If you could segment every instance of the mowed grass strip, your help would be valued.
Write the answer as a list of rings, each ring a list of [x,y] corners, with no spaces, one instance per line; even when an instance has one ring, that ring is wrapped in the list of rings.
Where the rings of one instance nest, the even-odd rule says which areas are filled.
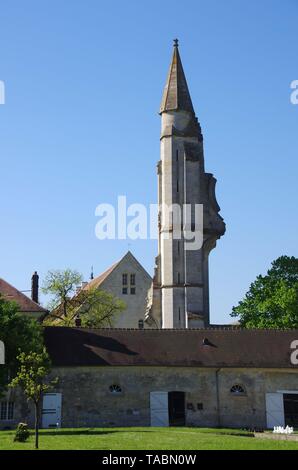
[[[256,439],[248,432],[237,430],[190,428],[157,428],[144,427],[140,428],[103,428],[89,429],[85,428],[77,429],[40,430],[40,450],[46,450],[298,450],[298,442],[268,440]],[[33,431],[27,443],[13,443],[14,431],[0,431],[0,450],[32,450],[34,446],[34,438]]]

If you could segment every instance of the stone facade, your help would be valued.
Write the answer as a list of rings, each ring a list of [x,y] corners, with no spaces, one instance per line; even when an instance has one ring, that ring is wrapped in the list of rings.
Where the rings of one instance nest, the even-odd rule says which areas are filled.
[[[125,256],[118,262],[113,265],[109,270],[90,282],[84,289],[88,289],[90,286],[105,290],[111,293],[116,297],[122,300],[126,305],[126,309],[116,317],[113,326],[115,328],[138,328],[140,321],[144,322],[147,302],[148,291],[152,283],[152,278],[135,258],[131,252],[127,252]],[[127,284],[123,285],[123,275],[127,275]],[[134,285],[131,284],[131,276],[134,276]],[[145,323],[144,327],[150,328],[149,324]]]
[[[44,397],[43,427],[55,427],[57,423],[61,427],[130,426],[164,426],[173,425],[265,428],[286,424],[298,426],[298,348],[297,344],[298,330],[194,329],[97,329],[62,327],[47,327],[44,331],[45,344],[53,365],[51,376],[59,378],[55,389]],[[5,404],[1,403],[0,428],[13,427],[19,420],[33,424],[33,413],[26,400],[19,390],[9,390],[5,403],[14,404],[14,416],[5,418]]]
[[[225,231],[225,227],[215,195],[216,180],[211,173],[205,173],[204,162],[203,139],[200,125],[195,115],[176,42],[160,109],[161,119],[161,130],[160,159],[158,169],[159,236],[155,275],[146,319],[149,324],[153,321],[163,328],[189,328],[205,327],[209,325],[209,284],[208,261],[209,254]],[[195,213],[196,208],[203,210],[203,220]],[[190,216],[186,217],[186,205],[192,210]],[[188,240],[191,234],[194,237],[192,241]]]
[[[62,393],[62,427],[127,426],[150,426],[150,392],[159,391],[176,391],[185,392],[185,422],[186,426],[213,427],[239,427],[266,428],[266,410],[265,397],[266,393],[282,390],[298,390],[297,370],[279,369],[208,368],[174,367],[144,367],[140,366],[126,367],[72,367],[54,368],[52,375],[60,378],[56,391]],[[1,427],[13,426],[19,421],[27,421],[33,426],[33,410],[27,405],[25,400],[19,400],[15,410],[15,420],[11,422],[1,422]],[[245,391],[243,395],[233,395],[230,390],[234,384],[241,384]],[[116,384],[122,388],[119,394],[111,393],[109,387]],[[16,399],[16,391],[10,391],[10,399]]]

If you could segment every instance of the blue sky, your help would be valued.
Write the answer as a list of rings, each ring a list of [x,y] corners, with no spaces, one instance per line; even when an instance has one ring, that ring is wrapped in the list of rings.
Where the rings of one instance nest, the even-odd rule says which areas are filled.
[[[97,275],[128,250],[128,241],[99,241],[95,236],[95,207],[102,202],[114,203],[119,193],[127,195],[128,202],[155,203],[157,198],[156,162],[159,158],[160,119],[157,113],[172,52],[172,38],[179,37],[180,51],[194,106],[204,134],[206,169],[217,177],[217,198],[228,230],[210,256],[211,318],[213,322],[229,322],[231,307],[240,300],[258,273],[265,273],[273,259],[283,254],[297,256],[298,219],[297,214],[297,139],[298,107],[290,103],[290,83],[297,78],[298,0],[226,0],[146,1],[54,0],[1,0],[0,77],[6,85],[6,105],[0,105],[0,212],[1,220],[0,243],[0,276],[21,289],[29,289],[31,273],[37,269],[42,278],[49,269],[70,267],[80,270],[88,278],[92,264]],[[151,274],[157,249],[156,241],[131,241],[129,248]]]

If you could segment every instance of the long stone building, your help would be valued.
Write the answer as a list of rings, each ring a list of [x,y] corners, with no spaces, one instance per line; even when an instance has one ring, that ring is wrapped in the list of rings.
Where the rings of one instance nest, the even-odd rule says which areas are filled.
[[[58,377],[58,384],[52,392],[44,396],[41,423],[43,427],[128,426],[167,426],[171,425],[270,428],[276,425],[298,426],[298,330],[287,330],[193,329],[145,330],[107,329],[91,330],[82,328],[48,327],[45,331],[45,341],[53,363],[52,377]],[[13,427],[19,421],[26,421],[33,425],[33,411],[19,391],[12,389],[7,397],[7,409],[14,404],[14,415],[5,420],[3,411],[0,427]]]

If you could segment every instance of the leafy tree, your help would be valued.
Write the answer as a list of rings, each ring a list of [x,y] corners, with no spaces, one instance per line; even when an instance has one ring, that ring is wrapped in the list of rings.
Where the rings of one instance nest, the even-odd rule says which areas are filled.
[[[76,288],[82,281],[82,275],[74,270],[67,269],[65,270],[54,270],[48,272],[44,281],[42,290],[46,294],[51,294],[53,298],[52,299],[50,307],[50,310],[54,310],[59,309],[60,315],[66,319],[69,313],[69,309],[71,308],[71,299],[75,292]]]
[[[18,365],[17,357],[20,351],[28,354],[30,351],[41,352],[43,348],[43,338],[41,325],[36,320],[18,312],[19,308],[15,302],[5,300],[4,298],[0,296],[0,338],[3,342],[5,346],[5,365],[0,366],[0,397],[7,388],[9,382],[9,378],[13,378],[16,372]]]
[[[272,267],[268,270],[267,275],[263,276],[259,275],[251,285],[243,300],[232,310],[231,316],[235,317],[239,317],[240,325],[247,328],[298,328],[298,259],[294,257],[282,256],[272,262]]]
[[[10,382],[10,387],[21,387],[26,395],[28,400],[33,402],[35,410],[35,448],[38,449],[39,443],[39,431],[40,409],[40,403],[43,394],[47,392],[57,383],[56,379],[46,383],[45,380],[51,369],[51,365],[49,357],[44,347],[41,353],[33,352],[27,354],[23,352],[18,355],[19,367],[16,377]]]
[[[94,288],[81,292],[78,296],[78,301],[80,304],[78,311],[82,322],[82,326],[93,328],[100,327],[106,327],[104,326],[112,327],[118,314],[126,308],[126,304],[121,300],[117,298],[112,294],[106,291]]]
[[[120,312],[124,310],[126,306],[124,302],[117,298],[112,294],[106,291],[95,288],[91,288],[89,289],[83,289],[71,299],[67,303],[66,315],[59,307],[51,312],[44,321],[44,325],[69,326],[75,326],[76,318],[80,317],[82,326],[95,328],[96,327],[109,327],[113,326],[115,319]]]

